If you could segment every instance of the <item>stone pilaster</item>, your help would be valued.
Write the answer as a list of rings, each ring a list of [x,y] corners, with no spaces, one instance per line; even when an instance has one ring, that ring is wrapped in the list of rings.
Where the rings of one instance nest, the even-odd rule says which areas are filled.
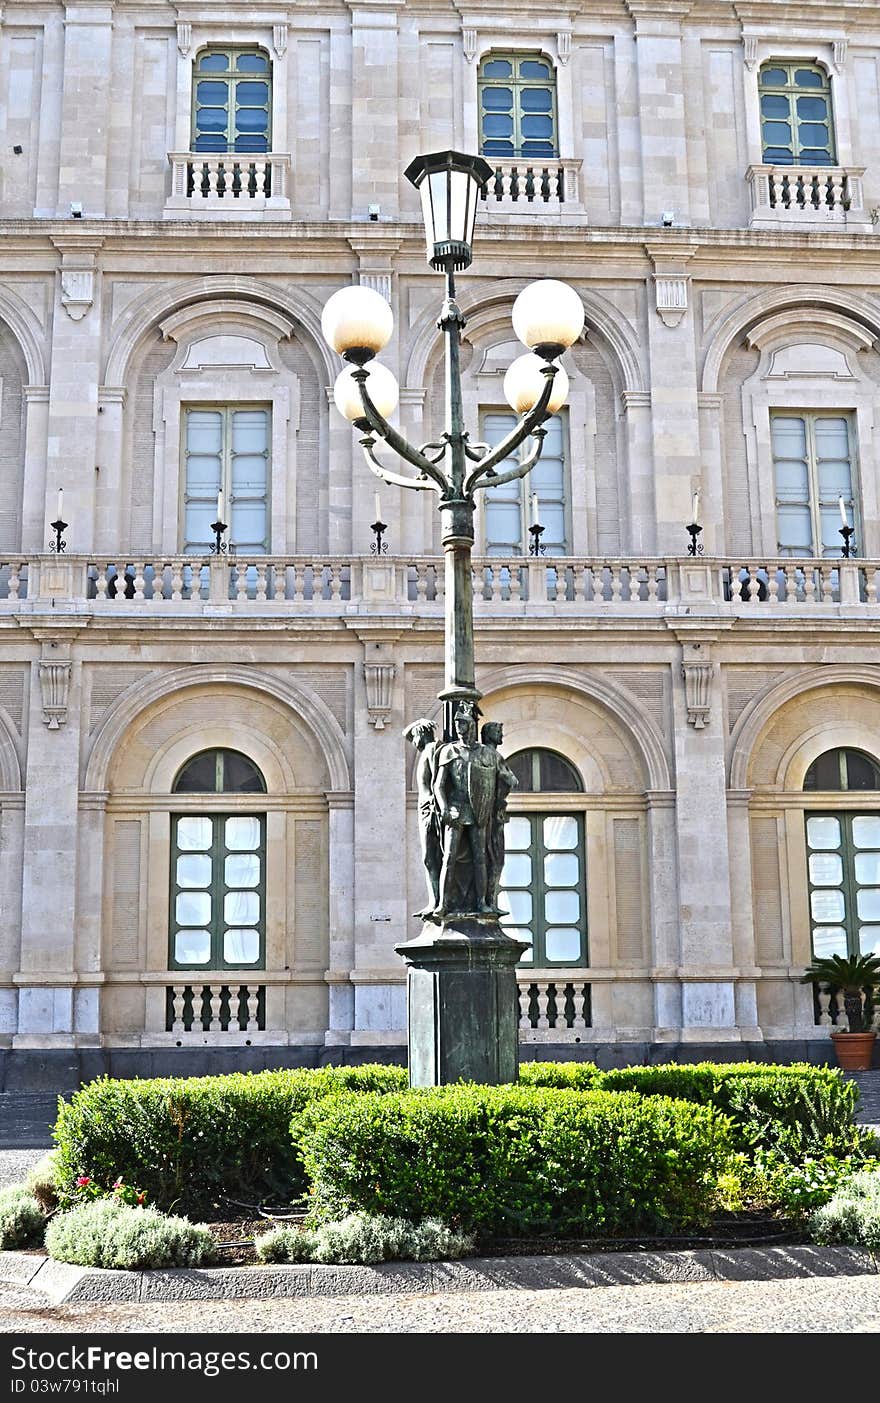
[[[113,71],[113,3],[75,3],[65,5],[65,30],[60,162],[58,184],[58,216],[70,217],[72,203],[80,204],[83,218],[102,217],[106,214],[107,163],[110,126],[110,90]]]
[[[54,518],[58,488],[64,488],[64,517],[70,525],[66,535],[69,550],[88,550],[93,547],[96,491],[98,386],[100,382],[101,328],[98,257],[102,242],[98,237],[73,236],[53,239],[60,261],[53,326],[44,516],[47,523]]]
[[[398,0],[351,0],[352,90],[349,120],[352,137],[352,186],[351,217],[355,220],[369,220],[370,205],[379,205],[379,219],[395,218],[398,211],[398,191],[400,182],[398,88]]]
[[[695,338],[687,266],[693,251],[685,245],[674,247],[659,245],[646,246],[654,268],[649,291],[648,333],[651,370],[651,419],[653,439],[654,483],[658,554],[683,554],[687,540],[684,526],[691,520],[693,491],[700,489],[701,479]]]

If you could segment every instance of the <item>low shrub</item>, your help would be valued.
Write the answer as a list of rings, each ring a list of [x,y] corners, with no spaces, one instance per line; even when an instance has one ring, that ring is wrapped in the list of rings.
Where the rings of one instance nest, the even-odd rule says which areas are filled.
[[[473,1237],[453,1231],[438,1219],[427,1219],[417,1223],[406,1219],[360,1213],[354,1213],[341,1220],[324,1223],[316,1230],[279,1229],[257,1238],[254,1246],[258,1257],[263,1262],[311,1262],[345,1264],[371,1264],[392,1260],[426,1261],[459,1258],[473,1251]]]
[[[25,1179],[25,1186],[35,1198],[44,1212],[49,1213],[58,1206],[58,1196],[56,1187],[57,1151],[48,1151],[29,1171]]]
[[[662,1232],[707,1220],[715,1204],[715,1182],[731,1157],[729,1120],[710,1106],[700,1107],[662,1097],[550,1090],[535,1088],[462,1085],[400,1094],[341,1097],[308,1107],[292,1119],[292,1137],[300,1146],[311,1189],[311,1221],[338,1220],[353,1212],[412,1219],[435,1217],[453,1228],[494,1236],[550,1234],[560,1236],[612,1235],[640,1229]]]
[[[859,1095],[856,1083],[845,1080],[838,1069],[804,1064],[781,1065],[754,1063],[639,1066],[604,1071],[588,1063],[531,1063],[520,1068],[520,1084],[571,1088],[581,1090],[632,1091],[644,1096],[662,1095],[715,1107],[731,1118],[736,1147],[748,1153],[770,1149],[793,1161],[808,1153],[847,1155],[870,1152],[870,1136],[852,1122]]]
[[[214,1257],[213,1238],[207,1228],[193,1224],[184,1218],[168,1216],[151,1209],[133,1207],[115,1200],[106,1199],[82,1204],[51,1219],[46,1232],[45,1244],[48,1254],[56,1260],[90,1267],[132,1269],[207,1265]]]
[[[25,1185],[16,1185],[0,1190],[0,1249],[4,1250],[24,1246],[38,1239],[45,1222],[45,1217],[37,1198]]]
[[[839,1186],[830,1201],[815,1211],[809,1221],[809,1230],[814,1240],[821,1244],[840,1243],[864,1247],[874,1252],[880,1251],[880,1171],[876,1169],[855,1174]]]
[[[397,1092],[407,1085],[406,1070],[397,1066],[369,1065],[361,1067],[284,1070],[181,1079],[124,1080],[101,1078],[87,1084],[67,1102],[61,1101],[53,1135],[57,1145],[55,1180],[60,1201],[68,1206],[83,1198],[81,1179],[88,1179],[94,1193],[110,1193],[118,1179],[146,1194],[147,1202],[160,1209],[178,1208],[193,1214],[209,1211],[229,1197],[288,1203],[303,1193],[306,1186],[297,1150],[289,1136],[290,1117],[312,1101],[344,1091]]]

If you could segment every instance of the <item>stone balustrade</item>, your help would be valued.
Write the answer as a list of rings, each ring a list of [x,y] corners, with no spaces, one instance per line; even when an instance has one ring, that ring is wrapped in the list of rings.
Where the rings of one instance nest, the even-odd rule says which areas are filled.
[[[535,160],[519,159],[494,164],[494,173],[481,191],[484,204],[480,207],[490,213],[536,214],[570,214],[584,217],[579,182],[582,160],[556,158]]]
[[[840,226],[861,231],[872,226],[864,208],[862,179],[864,168],[758,165],[750,165],[747,172],[751,206],[750,227],[766,227],[779,228],[781,223]]]
[[[849,1027],[848,1019],[845,1011],[843,992],[828,983],[818,983],[816,987],[816,1022],[818,1026],[829,1027],[842,1031],[847,1031]],[[880,1033],[880,1002],[875,1007],[871,1026],[874,1031]],[[864,994],[862,1001],[864,1007]]]
[[[171,192],[165,207],[165,216],[191,218],[195,215],[225,213],[241,218],[249,212],[265,211],[290,216],[289,184],[290,156],[285,153],[246,155],[231,153],[208,153],[174,152],[167,157],[171,166]]]
[[[265,986],[215,982],[197,983],[176,983],[168,986],[167,995],[166,1027],[168,1032],[182,1037],[212,1033],[245,1033],[263,1031],[266,1025],[265,1008]]]
[[[519,1002],[519,1041],[532,1042],[578,1041],[585,1030],[591,1026],[591,986],[584,982],[586,971],[561,971],[552,975],[519,969],[517,975]]]
[[[386,609],[442,615],[444,596],[444,564],[438,556],[206,556],[164,555],[135,559],[44,555],[0,561],[0,613],[64,607],[125,614],[193,612],[285,611],[308,610],[325,615]],[[647,617],[665,615],[696,605],[725,614],[819,613],[843,609],[877,614],[880,561],[856,559],[734,558],[519,558],[473,557],[474,613],[601,615],[639,613]]]

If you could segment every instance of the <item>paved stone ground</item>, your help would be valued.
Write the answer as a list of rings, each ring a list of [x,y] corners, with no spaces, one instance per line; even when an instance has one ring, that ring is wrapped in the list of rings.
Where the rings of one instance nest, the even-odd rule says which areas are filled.
[[[705,1282],[558,1290],[504,1290],[408,1296],[350,1296],[279,1300],[196,1301],[156,1304],[47,1306],[33,1293],[8,1285],[0,1286],[0,1333],[207,1333],[225,1335],[285,1333],[307,1334],[464,1333],[639,1333],[646,1334],[747,1333],[763,1334],[880,1333],[880,1277],[874,1275],[749,1282]]]

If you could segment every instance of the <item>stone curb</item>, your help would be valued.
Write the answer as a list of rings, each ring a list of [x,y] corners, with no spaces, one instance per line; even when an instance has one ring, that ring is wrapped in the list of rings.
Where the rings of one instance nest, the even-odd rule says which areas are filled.
[[[785,1246],[765,1248],[714,1249],[682,1252],[637,1252],[509,1257],[428,1263],[387,1263],[374,1266],[304,1265],[134,1271],[111,1271],[73,1266],[32,1254],[0,1251],[0,1280],[37,1290],[53,1304],[326,1297],[349,1295],[426,1294],[514,1289],[542,1290],[711,1281],[752,1281],[878,1274],[880,1262],[867,1250],[842,1246]]]

